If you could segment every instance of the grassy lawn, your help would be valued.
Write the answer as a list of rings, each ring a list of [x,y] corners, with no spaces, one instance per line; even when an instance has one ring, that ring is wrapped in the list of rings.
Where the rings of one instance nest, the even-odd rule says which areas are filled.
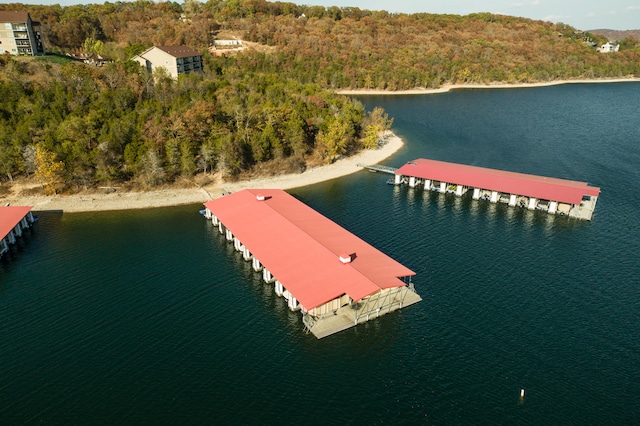
[[[44,62],[59,64],[65,64],[70,62],[74,62],[74,60],[64,55],[57,53],[47,53],[47,55],[45,56],[39,56],[35,57],[37,61],[38,60]]]

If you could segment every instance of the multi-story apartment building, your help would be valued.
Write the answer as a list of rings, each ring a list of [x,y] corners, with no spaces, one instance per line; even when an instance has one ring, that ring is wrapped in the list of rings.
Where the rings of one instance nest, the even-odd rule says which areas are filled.
[[[158,68],[165,68],[169,75],[175,79],[178,75],[195,71],[202,72],[202,56],[196,51],[188,47],[182,46],[155,46],[132,58],[132,60],[137,61],[151,73]]]
[[[24,12],[0,11],[0,54],[9,53],[13,55],[46,55],[39,22],[32,21],[28,13]]]

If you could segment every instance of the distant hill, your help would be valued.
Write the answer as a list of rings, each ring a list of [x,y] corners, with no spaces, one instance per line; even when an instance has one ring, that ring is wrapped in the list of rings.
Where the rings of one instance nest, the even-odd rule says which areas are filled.
[[[634,30],[623,30],[625,31],[606,29],[596,29],[594,30],[589,30],[590,33],[600,35],[606,37],[611,41],[616,40],[621,40],[627,37],[632,37],[636,39],[640,39],[640,29]]]

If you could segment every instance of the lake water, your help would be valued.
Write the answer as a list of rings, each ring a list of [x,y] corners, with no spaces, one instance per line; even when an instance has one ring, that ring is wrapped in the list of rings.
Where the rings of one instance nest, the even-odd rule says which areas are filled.
[[[591,223],[477,201],[384,184],[388,175],[363,171],[351,176],[291,191],[295,196],[413,270],[421,303],[321,340],[304,333],[300,313],[293,313],[198,212],[199,205],[135,211],[70,214],[47,212],[0,267],[0,420],[4,424],[301,424],[640,424],[640,269],[638,265],[640,153],[639,83],[565,85],[536,89],[468,90],[428,96],[362,96],[367,107],[382,106],[395,120],[393,130],[407,141],[404,148],[383,164],[397,167],[409,160],[422,157],[589,182],[603,189]]]

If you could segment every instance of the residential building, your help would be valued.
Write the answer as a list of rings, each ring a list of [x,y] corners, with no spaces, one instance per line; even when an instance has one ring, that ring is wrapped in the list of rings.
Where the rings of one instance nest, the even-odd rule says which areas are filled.
[[[213,44],[209,49],[210,53],[211,53],[217,56],[221,56],[228,53],[233,53],[241,51],[245,49],[243,41],[239,40],[231,39],[233,40],[215,40]]]
[[[608,42],[601,46],[600,51],[601,52],[603,53],[616,52],[619,50],[619,44],[615,44],[610,42]]]
[[[132,59],[147,69],[150,73],[159,68],[164,68],[173,78],[177,78],[178,75],[196,71],[202,73],[202,56],[196,51],[188,47],[182,46],[155,46],[132,58]]]
[[[0,54],[9,53],[13,55],[46,55],[39,22],[33,22],[27,12],[0,11]]]

